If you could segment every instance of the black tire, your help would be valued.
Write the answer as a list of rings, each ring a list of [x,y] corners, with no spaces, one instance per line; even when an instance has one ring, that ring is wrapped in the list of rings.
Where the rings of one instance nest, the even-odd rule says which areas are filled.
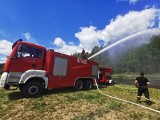
[[[85,90],[88,90],[93,88],[93,81],[91,80],[86,80],[84,86]]]
[[[38,81],[31,81],[27,83],[26,83],[22,89],[22,91],[21,91],[24,96],[24,97],[29,98],[35,98],[40,96],[42,92],[42,84]]]
[[[10,87],[9,85],[5,85],[4,87],[7,91],[8,89],[9,91]]]
[[[84,88],[84,84],[82,80],[77,80],[75,85],[75,89],[78,91],[82,90]]]
[[[113,86],[115,85],[114,81],[112,81],[110,85]]]

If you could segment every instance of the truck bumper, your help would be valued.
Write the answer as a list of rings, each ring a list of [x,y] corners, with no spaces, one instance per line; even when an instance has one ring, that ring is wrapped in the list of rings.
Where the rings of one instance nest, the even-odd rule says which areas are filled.
[[[6,81],[8,76],[8,73],[6,72],[4,72],[1,77],[0,82],[0,88],[4,88],[5,86]]]

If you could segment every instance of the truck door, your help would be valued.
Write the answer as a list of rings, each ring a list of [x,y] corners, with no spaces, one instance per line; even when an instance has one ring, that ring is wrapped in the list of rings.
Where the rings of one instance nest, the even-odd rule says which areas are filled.
[[[11,62],[10,60],[9,71],[10,72],[24,72],[30,69],[42,69],[43,60],[42,55],[42,50],[29,46],[25,45],[19,45],[16,53],[14,58],[10,58]]]

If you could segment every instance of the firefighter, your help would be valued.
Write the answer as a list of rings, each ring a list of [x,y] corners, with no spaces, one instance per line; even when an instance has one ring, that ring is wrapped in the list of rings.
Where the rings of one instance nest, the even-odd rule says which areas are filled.
[[[101,80],[102,80],[102,68],[99,68],[98,75],[98,79]]]
[[[145,76],[144,78],[144,73],[142,72],[140,72],[140,76],[135,79],[135,85],[138,89],[137,96],[137,102],[141,102],[140,101],[142,94],[144,94],[146,98],[146,103],[149,104],[150,102],[149,92],[148,87],[147,85],[150,84],[147,78]]]
[[[83,59],[85,59],[85,50],[84,47],[81,54]]]

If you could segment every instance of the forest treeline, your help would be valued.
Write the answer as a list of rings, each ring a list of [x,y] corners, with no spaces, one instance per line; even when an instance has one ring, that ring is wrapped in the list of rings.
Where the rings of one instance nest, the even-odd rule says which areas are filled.
[[[92,59],[93,61],[97,61],[100,65],[101,66],[108,66],[112,68],[114,72],[118,73],[135,72],[143,71],[147,73],[151,73],[160,72],[160,36],[155,36],[151,38],[151,42],[148,44],[143,45],[134,49],[128,51],[120,55],[116,58],[116,61],[112,62],[112,60],[110,60],[110,55],[106,53],[98,56],[97,57]],[[103,49],[103,47],[96,46],[92,49],[91,53],[85,53],[86,58],[90,57],[91,56],[99,51]],[[73,56],[80,57],[81,57],[81,53],[74,53]]]
[[[3,70],[4,64],[0,64],[0,76],[2,74]]]

